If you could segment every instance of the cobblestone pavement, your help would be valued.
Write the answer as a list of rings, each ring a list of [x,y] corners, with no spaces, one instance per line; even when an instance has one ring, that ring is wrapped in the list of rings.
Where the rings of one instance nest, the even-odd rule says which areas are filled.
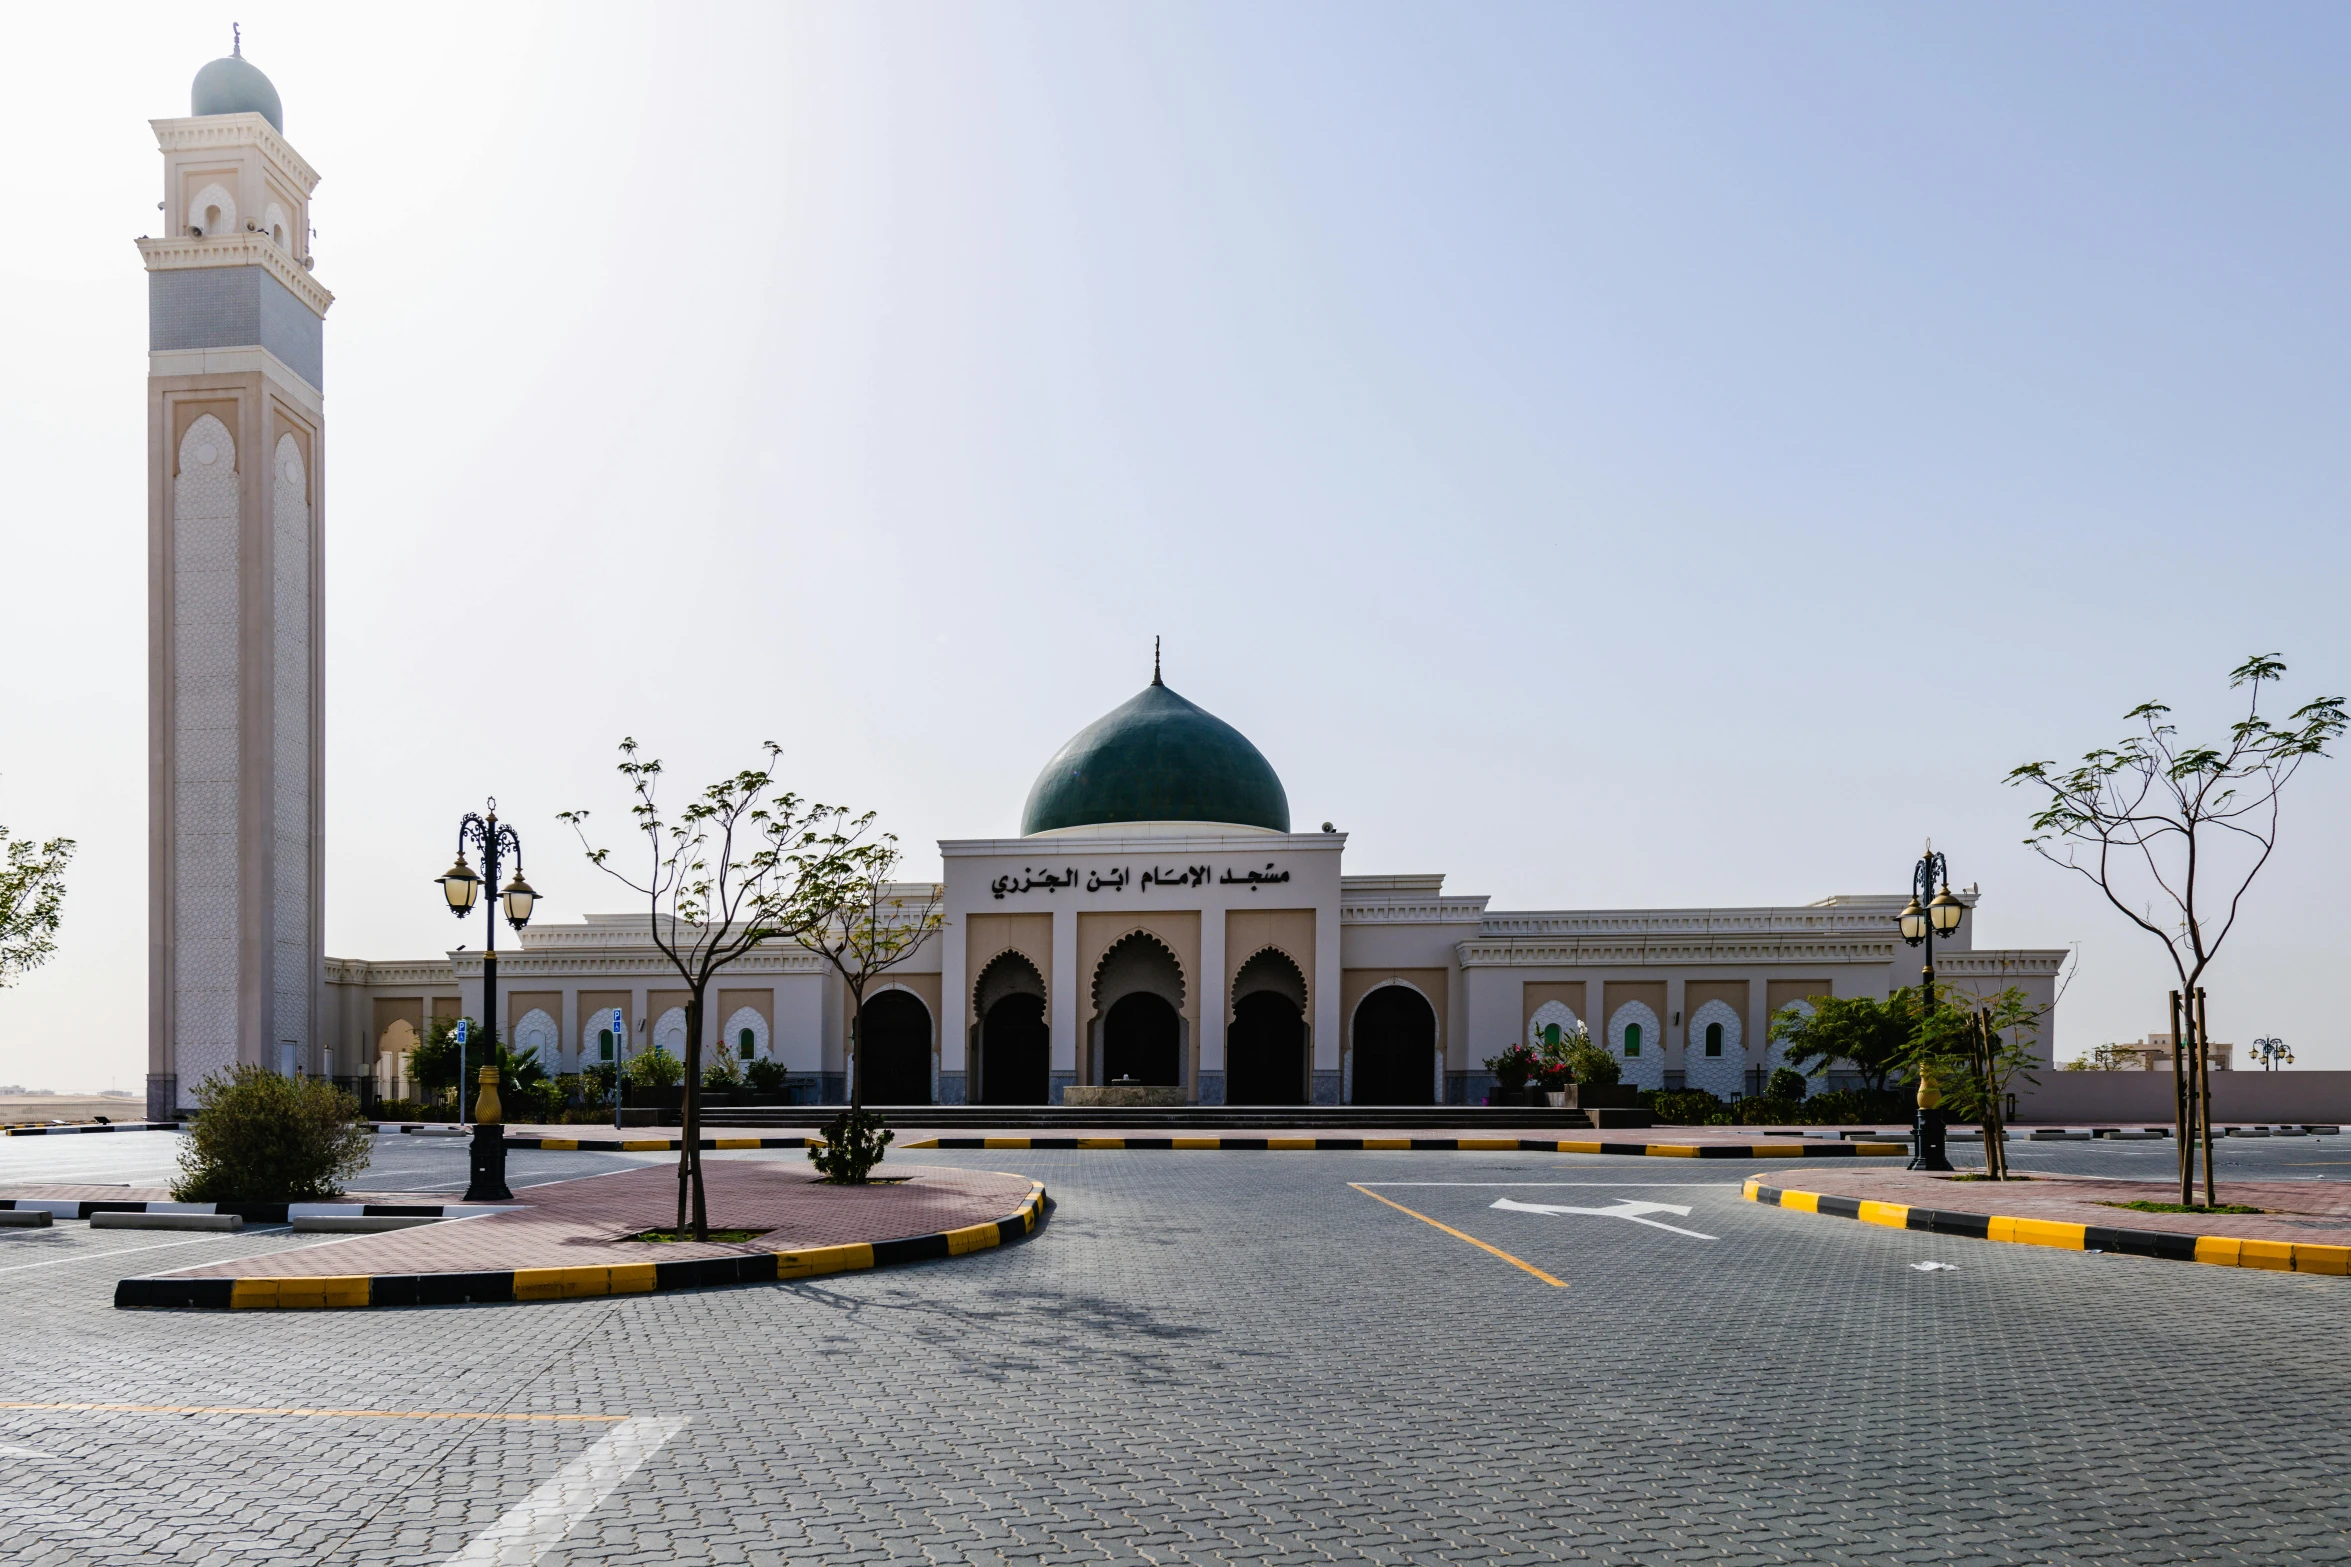
[[[311,1244],[278,1230],[219,1237],[56,1229],[0,1234],[1,1456],[0,1563],[451,1563],[537,1491],[578,1514],[541,1562],[2037,1562],[2340,1561],[2346,1548],[2351,1281],[2002,1246],[1821,1220],[1737,1200],[1748,1166],[1552,1155],[1001,1152],[920,1156],[1042,1178],[1060,1201],[1053,1223],[1028,1243],[950,1262],[786,1285],[531,1305],[337,1313],[116,1313],[107,1302],[120,1275]],[[654,1416],[687,1422],[607,1495],[550,1481],[589,1473],[621,1427],[600,1420],[480,1417]],[[430,1191],[462,1183],[462,1147],[386,1147],[366,1183]],[[2269,1178],[2343,1178],[2351,1142],[2318,1138],[2229,1154]],[[2050,1166],[2161,1177],[2168,1148],[2061,1144],[2018,1151]],[[51,1147],[0,1155],[0,1181],[158,1178]],[[554,1175],[651,1160],[544,1155]],[[1437,1227],[1442,1223],[1564,1282],[1561,1288]]]

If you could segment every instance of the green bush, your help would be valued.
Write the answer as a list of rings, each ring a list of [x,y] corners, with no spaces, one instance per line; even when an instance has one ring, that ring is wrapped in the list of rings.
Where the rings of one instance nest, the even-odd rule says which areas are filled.
[[[626,1082],[630,1089],[668,1089],[678,1086],[684,1079],[685,1069],[682,1061],[657,1045],[631,1059],[625,1069]]]
[[[1587,1032],[1579,1030],[1562,1045],[1562,1058],[1576,1083],[1597,1086],[1613,1086],[1619,1083],[1621,1076],[1621,1064],[1606,1047],[1594,1042]]]
[[[783,1064],[775,1060],[762,1058],[744,1064],[744,1076],[751,1089],[765,1097],[781,1099],[788,1093],[788,1073]]]
[[[1769,1076],[1765,1097],[1774,1101],[1801,1102],[1805,1097],[1810,1084],[1804,1073],[1784,1066],[1774,1070]]]
[[[195,1091],[198,1115],[180,1153],[180,1172],[171,1189],[174,1199],[187,1202],[258,1203],[323,1200],[341,1195],[343,1181],[368,1167],[373,1134],[352,1096],[325,1079],[289,1078],[248,1063],[208,1078]]]
[[[885,1127],[878,1113],[862,1109],[843,1112],[823,1129],[824,1145],[808,1147],[809,1158],[827,1181],[838,1184],[864,1184],[872,1167],[883,1160],[885,1147],[894,1140],[894,1132]]]
[[[1644,1091],[1639,1098],[1658,1125],[1706,1126],[1884,1124],[1908,1122],[1913,1101],[1907,1091],[1828,1091],[1800,1100],[1776,1096],[1744,1097],[1727,1103],[1702,1090]]]
[[[742,1077],[738,1064],[732,1056],[723,1051],[705,1065],[702,1076],[702,1087],[707,1091],[730,1092],[742,1085]]]
[[[1643,1106],[1650,1111],[1653,1121],[1659,1125],[1695,1125],[1728,1124],[1720,1119],[1728,1109],[1720,1099],[1702,1089],[1644,1091],[1640,1096]]]

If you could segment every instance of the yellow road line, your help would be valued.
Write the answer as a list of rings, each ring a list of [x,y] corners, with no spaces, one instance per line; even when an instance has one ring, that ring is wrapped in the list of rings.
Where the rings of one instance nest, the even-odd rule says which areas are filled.
[[[300,1417],[470,1420],[540,1422],[617,1422],[629,1418],[621,1415],[436,1411],[413,1411],[288,1407],[220,1406],[185,1406],[156,1404],[61,1402],[0,1402],[0,1411],[113,1412]]]
[[[1358,1184],[1349,1183],[1353,1189],[1491,1254],[1556,1287],[1567,1287],[1566,1282],[1492,1245],[1410,1209]]]

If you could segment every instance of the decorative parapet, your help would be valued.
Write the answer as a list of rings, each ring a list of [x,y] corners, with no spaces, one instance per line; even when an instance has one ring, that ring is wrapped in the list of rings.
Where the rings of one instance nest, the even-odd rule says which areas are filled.
[[[265,235],[242,231],[218,236],[142,237],[136,243],[150,272],[253,266],[259,266],[322,319],[335,297],[283,249]]]
[[[257,146],[271,165],[307,198],[313,194],[321,176],[260,113],[248,111],[243,113],[150,120],[160,150],[167,152],[216,150]]]

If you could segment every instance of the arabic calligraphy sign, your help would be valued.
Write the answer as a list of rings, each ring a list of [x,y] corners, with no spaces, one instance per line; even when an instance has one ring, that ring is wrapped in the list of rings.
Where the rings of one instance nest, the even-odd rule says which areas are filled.
[[[1253,893],[1261,887],[1288,883],[1291,874],[1269,862],[1262,868],[1238,873],[1228,868],[1218,877],[1210,865],[1197,865],[1168,868],[1146,866],[1136,880],[1127,866],[1090,870],[1085,875],[1083,885],[1085,892],[1124,892],[1131,883],[1140,891],[1157,887],[1197,888],[1212,881],[1217,885],[1242,887]],[[1056,874],[1049,868],[1024,867],[1020,875],[1002,874],[988,885],[994,899],[1041,890],[1051,893],[1080,885],[1078,870],[1073,867]]]

